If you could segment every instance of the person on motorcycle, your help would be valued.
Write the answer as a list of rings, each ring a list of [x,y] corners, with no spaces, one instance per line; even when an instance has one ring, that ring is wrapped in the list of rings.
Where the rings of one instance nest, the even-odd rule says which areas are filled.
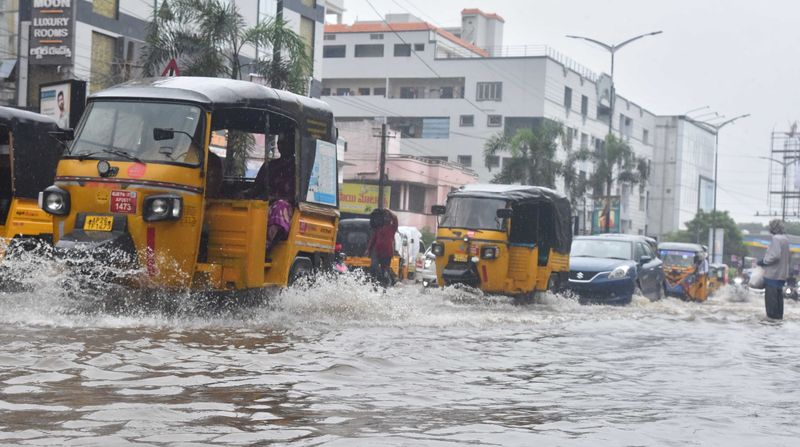
[[[788,237],[786,236],[783,221],[776,219],[769,222],[769,230],[772,235],[772,239],[763,259],[758,261],[758,265],[764,268],[765,305],[767,316],[774,319],[783,319],[783,288],[788,277],[790,265],[790,249]]]

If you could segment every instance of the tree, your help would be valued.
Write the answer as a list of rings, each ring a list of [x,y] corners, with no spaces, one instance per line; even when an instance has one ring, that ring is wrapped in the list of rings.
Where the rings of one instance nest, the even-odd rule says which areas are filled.
[[[577,193],[583,194],[587,185],[591,187],[595,196],[611,196],[612,189],[615,182],[626,183],[634,185],[638,183],[643,190],[649,176],[649,165],[646,159],[642,157],[638,157],[628,143],[612,134],[608,134],[601,148],[595,149],[583,148],[568,155],[565,169],[572,172],[565,173],[565,180],[575,179],[574,170],[574,161],[591,161],[593,165],[593,171],[589,176],[585,186],[574,180],[568,189],[575,189]],[[605,221],[610,222],[607,215]]]
[[[689,242],[707,245],[709,240],[709,230],[712,226],[712,222],[718,228],[724,229],[723,250],[725,257],[729,259],[730,255],[736,255],[742,257],[748,253],[743,243],[742,235],[736,223],[729,215],[727,211],[719,211],[708,213],[700,210],[694,218],[690,221],[685,223],[687,229],[668,234],[661,238],[665,241],[680,242]]]
[[[146,76],[160,76],[159,70],[172,58],[178,60],[183,75],[194,76],[226,77],[233,79],[241,79],[244,71],[262,76],[274,88],[286,89],[301,94],[306,92],[308,75],[311,71],[312,63],[305,44],[301,38],[289,28],[281,17],[270,19],[249,27],[235,2],[220,0],[164,0],[161,7],[153,14],[146,37],[146,47],[143,53],[143,71]],[[227,136],[228,152],[226,171],[234,175],[243,175],[245,167],[246,152],[252,145],[251,136],[236,132],[229,132]],[[247,48],[260,50],[250,62],[246,62],[243,53]]]
[[[493,179],[492,183],[518,183],[526,185],[534,185],[555,188],[556,177],[561,174],[563,164],[555,160],[558,147],[558,140],[563,131],[562,125],[553,121],[546,120],[534,128],[519,128],[513,136],[509,137],[501,132],[491,137],[484,146],[484,158],[488,165],[489,157],[497,157],[499,153],[508,152],[511,156],[511,163],[505,163],[501,170]]]

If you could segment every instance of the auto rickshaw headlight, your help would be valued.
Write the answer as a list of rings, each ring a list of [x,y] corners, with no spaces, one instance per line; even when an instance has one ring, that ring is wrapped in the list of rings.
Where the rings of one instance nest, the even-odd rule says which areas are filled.
[[[497,258],[499,254],[499,250],[497,246],[485,246],[481,248],[481,256],[479,256],[483,259],[495,259]]]
[[[65,215],[69,213],[70,207],[70,197],[68,192],[54,185],[47,188],[39,194],[39,207],[48,213],[55,215]]]
[[[431,247],[431,251],[434,255],[439,256],[443,256],[444,254],[444,247],[441,243],[435,242],[434,242]]]
[[[145,198],[144,205],[143,220],[149,222],[171,220],[179,220],[182,216],[182,197],[175,195],[158,195]]]

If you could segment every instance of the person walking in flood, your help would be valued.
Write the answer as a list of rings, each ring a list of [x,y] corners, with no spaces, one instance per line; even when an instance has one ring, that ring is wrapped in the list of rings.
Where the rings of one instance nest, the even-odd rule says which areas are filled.
[[[367,248],[367,254],[371,259],[371,265],[370,270],[373,277],[376,281],[384,287],[391,285],[393,281],[391,273],[391,262],[394,251],[394,242],[395,236],[398,226],[398,221],[396,215],[387,209],[375,209],[370,216],[370,223],[372,231]]]
[[[789,273],[790,263],[790,249],[788,237],[785,234],[785,230],[783,222],[779,218],[769,222],[769,230],[772,235],[772,240],[762,260],[758,261],[758,265],[764,268],[765,305],[767,316],[773,319],[783,319],[783,288]]]

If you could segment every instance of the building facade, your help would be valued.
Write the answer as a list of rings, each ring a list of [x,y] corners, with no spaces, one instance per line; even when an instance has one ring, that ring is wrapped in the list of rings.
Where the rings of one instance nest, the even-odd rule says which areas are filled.
[[[652,219],[652,234],[658,236],[684,229],[685,223],[693,219],[699,210],[711,212],[714,204],[714,168],[715,134],[712,130],[682,116],[658,116],[656,124],[655,138],[656,150],[652,168],[652,184],[651,211],[659,219]]]
[[[141,58],[148,23],[166,0],[31,0],[20,3],[17,28],[19,37],[16,89],[16,105],[35,110],[39,109],[39,87],[44,84],[67,80],[85,80],[89,94],[118,83],[141,76]],[[280,15],[305,42],[313,63],[313,73],[309,80],[310,93],[321,92],[321,48],[326,4],[320,0],[227,0],[235,4],[249,26]],[[257,53],[273,49],[246,47],[241,54],[246,58],[253,58]]]
[[[507,155],[483,159],[485,141],[498,133],[513,134],[518,128],[533,127],[545,119],[563,123],[566,132],[558,158],[565,160],[567,152],[582,147],[599,149],[608,131],[609,110],[601,77],[545,46],[502,47],[502,17],[473,9],[462,10],[462,28],[438,28],[409,14],[388,14],[383,22],[355,22],[351,25],[333,24],[326,25],[323,48],[324,70],[322,96],[332,106],[339,122],[385,116],[390,127],[400,133],[399,154],[457,163],[475,171],[482,182],[489,182],[511,158]],[[617,96],[613,120],[614,132],[628,141],[639,156],[652,159],[656,115],[625,98]],[[621,195],[621,230],[630,233],[648,234],[647,210],[650,187],[620,185],[612,194]],[[582,230],[589,232],[593,201],[587,196],[573,199]],[[584,177],[591,173],[590,163],[579,163],[578,170]]]

